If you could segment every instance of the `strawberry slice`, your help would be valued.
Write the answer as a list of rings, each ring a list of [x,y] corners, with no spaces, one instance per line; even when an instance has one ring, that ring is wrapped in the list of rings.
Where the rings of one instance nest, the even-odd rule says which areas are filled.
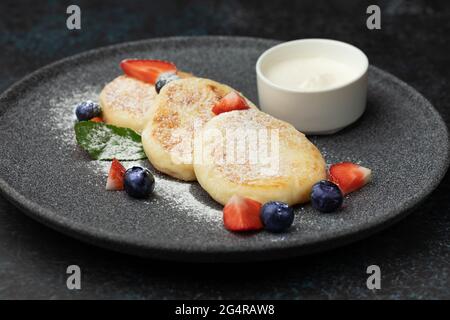
[[[247,102],[241,95],[234,91],[232,91],[226,95],[218,102],[213,106],[212,111],[214,114],[218,115],[222,113],[231,111],[236,110],[242,110],[249,109],[249,106]]]
[[[165,61],[160,60],[130,59],[126,59],[121,62],[120,66],[126,75],[150,84],[155,84],[160,74],[165,73],[174,73],[177,71],[176,67],[173,63]]]
[[[344,194],[348,194],[361,188],[371,180],[371,170],[367,168],[361,166],[350,162],[343,162],[341,163],[333,164],[329,170],[329,176],[331,181],[338,185],[341,190]]]
[[[106,186],[106,190],[123,190],[124,188],[124,177],[126,170],[124,166],[116,159],[114,158],[112,161],[107,180]]]
[[[90,119],[90,121],[98,123],[104,122],[102,118],[100,117],[93,117],[95,118]]]
[[[248,231],[259,230],[263,228],[263,225],[260,216],[261,203],[251,199],[242,197],[234,194],[225,206],[223,210],[223,219],[225,228],[231,231]]]

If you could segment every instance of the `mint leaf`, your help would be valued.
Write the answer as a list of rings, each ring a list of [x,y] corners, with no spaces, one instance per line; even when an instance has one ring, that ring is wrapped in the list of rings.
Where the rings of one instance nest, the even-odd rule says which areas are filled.
[[[141,141],[141,136],[132,130],[127,128],[123,128],[105,124],[106,123],[98,123],[90,121],[82,121],[75,124],[75,128],[76,139],[79,145],[88,152],[93,159],[100,160],[111,160],[115,158],[119,160],[134,160],[147,159],[143,149]]]

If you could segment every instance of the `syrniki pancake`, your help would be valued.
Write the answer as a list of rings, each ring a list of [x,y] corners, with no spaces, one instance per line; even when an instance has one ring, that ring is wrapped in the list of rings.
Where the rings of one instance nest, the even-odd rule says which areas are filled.
[[[132,129],[140,133],[143,129],[145,125],[144,117],[147,112],[152,106],[157,95],[154,85],[136,79],[125,75],[121,75],[112,81],[105,86],[100,95],[100,103],[102,110],[102,117],[106,123],[118,126]],[[178,75],[182,78],[192,76],[189,74],[178,71]]]
[[[154,85],[146,83],[128,76],[124,75],[118,77],[104,87],[100,95],[100,103],[102,110],[102,117],[106,123],[122,127],[130,128],[138,132],[142,131],[144,124],[144,115],[152,105],[157,95]]]
[[[308,201],[310,192],[314,183],[326,178],[325,162],[319,150],[301,133],[289,124],[257,110],[244,110],[227,112],[216,116],[204,126],[201,143],[195,143],[194,162],[194,167],[197,180],[206,191],[218,202],[225,205],[234,194],[254,199],[262,203],[270,201],[282,201],[291,205]]]
[[[192,162],[192,155],[194,135],[199,133],[204,124],[215,116],[211,109],[218,101],[234,89],[230,87],[208,79],[196,78],[188,78],[173,81],[163,87],[156,99],[153,106],[149,112],[146,120],[147,124],[142,133],[142,142],[147,156],[155,168],[173,177],[187,181],[196,180]],[[248,103],[252,108],[256,108],[249,100]]]

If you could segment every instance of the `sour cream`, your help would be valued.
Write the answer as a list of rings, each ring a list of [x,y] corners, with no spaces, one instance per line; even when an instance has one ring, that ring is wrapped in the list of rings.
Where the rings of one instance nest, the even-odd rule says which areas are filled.
[[[349,82],[357,76],[357,70],[348,65],[326,57],[319,57],[301,57],[284,60],[274,63],[271,67],[267,69],[266,74],[267,78],[275,84],[292,90],[311,91],[322,90],[329,89]]]

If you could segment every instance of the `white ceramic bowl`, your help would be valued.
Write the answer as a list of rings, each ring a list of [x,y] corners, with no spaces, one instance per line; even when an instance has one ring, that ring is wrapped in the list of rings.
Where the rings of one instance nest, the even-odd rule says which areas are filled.
[[[283,43],[269,49],[262,54],[257,62],[256,67],[259,102],[261,110],[294,125],[297,129],[307,134],[329,134],[334,133],[354,122],[363,114],[366,105],[367,85],[367,76],[369,63],[366,55],[359,49],[349,44],[339,41],[324,39],[303,39]],[[267,77],[268,71],[274,65],[284,60],[307,57],[323,57],[351,67],[353,71],[351,77],[344,82],[324,89],[314,90],[299,90],[286,87],[273,82]]]

